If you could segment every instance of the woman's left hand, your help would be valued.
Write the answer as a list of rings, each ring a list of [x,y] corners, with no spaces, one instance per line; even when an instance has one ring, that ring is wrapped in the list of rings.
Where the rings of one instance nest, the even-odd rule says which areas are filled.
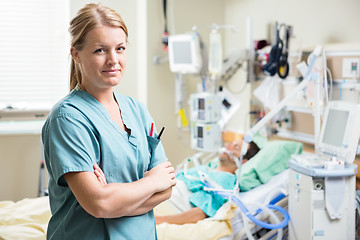
[[[95,174],[99,182],[103,184],[104,185],[108,184],[107,183],[105,176],[103,172],[99,166],[97,165],[99,164],[94,164],[93,166],[94,170],[94,174]]]

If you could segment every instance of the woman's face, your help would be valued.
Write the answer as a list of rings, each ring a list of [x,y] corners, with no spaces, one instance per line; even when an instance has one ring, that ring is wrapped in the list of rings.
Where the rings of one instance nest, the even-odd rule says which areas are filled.
[[[71,51],[72,56],[77,63],[79,63],[82,76],[81,87],[94,90],[108,89],[110,87],[116,86],[120,81],[123,75],[126,64],[126,48],[127,38],[125,32],[119,27],[101,26],[93,29],[86,34],[84,46],[81,50],[77,50],[73,47]]]

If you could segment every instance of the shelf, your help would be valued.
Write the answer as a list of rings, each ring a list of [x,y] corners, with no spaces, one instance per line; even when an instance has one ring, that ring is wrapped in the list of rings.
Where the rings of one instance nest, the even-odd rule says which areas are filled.
[[[45,120],[33,120],[31,121],[0,121],[0,136],[3,135],[25,135],[23,134],[39,135],[41,132],[42,127],[44,124]]]

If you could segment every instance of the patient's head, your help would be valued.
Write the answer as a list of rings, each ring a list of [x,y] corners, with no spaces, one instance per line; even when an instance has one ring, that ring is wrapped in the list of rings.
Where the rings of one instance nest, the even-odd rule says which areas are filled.
[[[241,149],[243,140],[241,139],[240,139],[226,145],[226,149],[231,153],[229,154],[223,151],[219,156],[220,170],[225,171],[232,172],[233,174],[237,168],[234,157],[235,158],[239,158],[241,154]],[[243,163],[247,161],[255,155],[260,150],[258,146],[253,142],[248,143],[248,148],[246,153],[243,158]]]

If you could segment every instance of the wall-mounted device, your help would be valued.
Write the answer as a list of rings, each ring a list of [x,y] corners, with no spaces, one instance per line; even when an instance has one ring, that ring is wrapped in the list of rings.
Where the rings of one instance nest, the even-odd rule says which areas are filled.
[[[196,150],[208,152],[215,151],[220,148],[222,144],[221,135],[221,131],[220,127],[218,123],[209,123],[193,122],[191,128],[191,147]]]
[[[206,123],[213,122],[218,122],[221,118],[221,100],[220,96],[213,94],[205,92],[201,93],[193,94],[190,96],[191,112],[191,121],[206,122]]]
[[[192,33],[177,35],[173,35],[169,36],[168,43],[168,48],[170,69],[172,72],[186,74],[194,74],[199,73],[202,67],[202,61],[199,35],[194,32],[190,32]]]

